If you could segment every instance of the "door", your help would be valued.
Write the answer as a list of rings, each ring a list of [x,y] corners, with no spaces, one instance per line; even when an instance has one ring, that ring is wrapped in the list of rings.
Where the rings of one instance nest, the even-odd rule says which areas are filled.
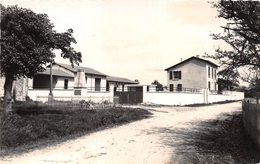
[[[123,104],[127,103],[125,104],[129,104],[142,103],[143,101],[143,87],[133,87],[135,88],[130,88],[129,91],[125,92],[121,91],[118,91],[114,92],[114,95],[119,97],[119,103]]]
[[[101,85],[101,78],[95,78],[95,91],[100,91]]]

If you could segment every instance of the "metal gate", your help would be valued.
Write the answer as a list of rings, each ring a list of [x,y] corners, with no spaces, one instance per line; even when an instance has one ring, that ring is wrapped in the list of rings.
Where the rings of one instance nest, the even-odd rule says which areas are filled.
[[[133,88],[128,90],[129,91],[116,91],[115,90],[114,95],[119,97],[119,103],[122,104],[129,104],[142,103],[143,101],[143,92],[142,88],[138,88],[136,86],[133,90]]]

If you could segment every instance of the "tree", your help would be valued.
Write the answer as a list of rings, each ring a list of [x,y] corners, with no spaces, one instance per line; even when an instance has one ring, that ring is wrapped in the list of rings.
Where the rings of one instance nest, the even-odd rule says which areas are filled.
[[[234,81],[228,80],[222,78],[218,78],[217,82],[218,84],[218,91],[221,92],[225,89],[228,90],[232,90],[236,89],[239,85],[239,83],[235,83]]]
[[[138,85],[140,83],[138,79],[135,79],[134,82],[136,82]]]
[[[258,76],[258,70],[260,66],[260,56],[259,52],[260,44],[260,2],[256,1],[220,1],[218,2],[213,2],[213,7],[217,9],[219,13],[218,16],[219,18],[223,18],[227,20],[226,26],[221,26],[225,31],[221,34],[212,34],[213,39],[218,40],[222,40],[231,46],[232,50],[223,50],[219,47],[215,50],[215,54],[213,55],[206,54],[205,57],[214,58],[212,59],[218,60],[221,65],[222,70],[218,74],[224,77],[228,80],[234,81],[240,78],[244,81],[250,83],[259,93],[260,89],[259,85],[260,83]]]
[[[161,83],[160,84],[158,80],[153,80],[155,81],[150,84],[156,85],[156,91],[163,91],[163,85]]]
[[[54,62],[55,55],[52,51],[55,49],[60,49],[62,53],[61,52],[61,56],[66,59],[69,59],[72,65],[76,64],[78,65],[81,60],[81,53],[76,51],[71,47],[71,43],[76,43],[75,39],[72,35],[73,31],[74,30],[70,29],[66,32],[62,33],[58,33],[53,30],[53,25],[48,18],[47,14],[35,14],[32,10],[23,8],[17,6],[9,6],[5,8],[4,6],[0,4],[1,10],[1,37],[0,41],[1,49],[1,53],[0,58],[1,62],[1,66],[0,70],[1,76],[5,76],[4,93],[4,105],[7,110],[7,103],[11,98],[13,81],[20,77],[26,77],[31,78],[39,72],[44,70],[46,65],[50,63]]]

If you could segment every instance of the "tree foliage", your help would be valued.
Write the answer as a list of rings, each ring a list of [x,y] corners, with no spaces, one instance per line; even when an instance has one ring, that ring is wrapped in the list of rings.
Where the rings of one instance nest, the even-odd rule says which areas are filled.
[[[224,32],[220,34],[212,34],[213,39],[218,40],[222,40],[231,46],[232,50],[223,50],[220,46],[215,50],[215,54],[213,55],[206,54],[206,57],[209,57],[219,61],[221,65],[222,70],[218,74],[224,77],[228,80],[235,81],[240,78],[244,81],[249,83],[255,86],[258,91],[259,87],[258,69],[260,68],[260,56],[259,52],[260,44],[260,2],[256,1],[219,1],[217,2],[213,2],[213,7],[217,9],[219,13],[218,16],[219,18],[223,18],[227,20],[226,26],[221,26],[224,30]]]
[[[5,95],[5,102],[11,98],[12,82],[20,77],[27,77],[31,78],[39,72],[44,70],[46,65],[54,61],[55,55],[52,51],[55,49],[60,49],[62,53],[61,52],[61,56],[66,59],[69,59],[72,65],[76,64],[78,65],[81,61],[81,53],[75,51],[71,44],[76,42],[75,38],[72,35],[74,30],[70,29],[63,33],[59,33],[53,30],[54,25],[50,21],[46,14],[37,14],[30,9],[22,8],[17,6],[11,6],[5,7],[0,4],[1,10],[1,37],[0,41],[1,49],[1,53],[0,57],[1,65],[0,71],[2,76],[5,76],[5,83],[4,87]]]
[[[156,91],[163,91],[163,86],[158,80],[154,80],[151,84],[156,85]]]

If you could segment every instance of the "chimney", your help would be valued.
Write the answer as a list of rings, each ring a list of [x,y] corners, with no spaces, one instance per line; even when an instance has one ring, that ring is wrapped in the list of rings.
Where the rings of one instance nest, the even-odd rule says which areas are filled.
[[[76,78],[75,79],[74,88],[79,88],[79,89],[83,88],[87,88],[86,84],[85,73],[84,69],[78,69]]]
[[[182,62],[182,58],[180,58],[181,63]]]

